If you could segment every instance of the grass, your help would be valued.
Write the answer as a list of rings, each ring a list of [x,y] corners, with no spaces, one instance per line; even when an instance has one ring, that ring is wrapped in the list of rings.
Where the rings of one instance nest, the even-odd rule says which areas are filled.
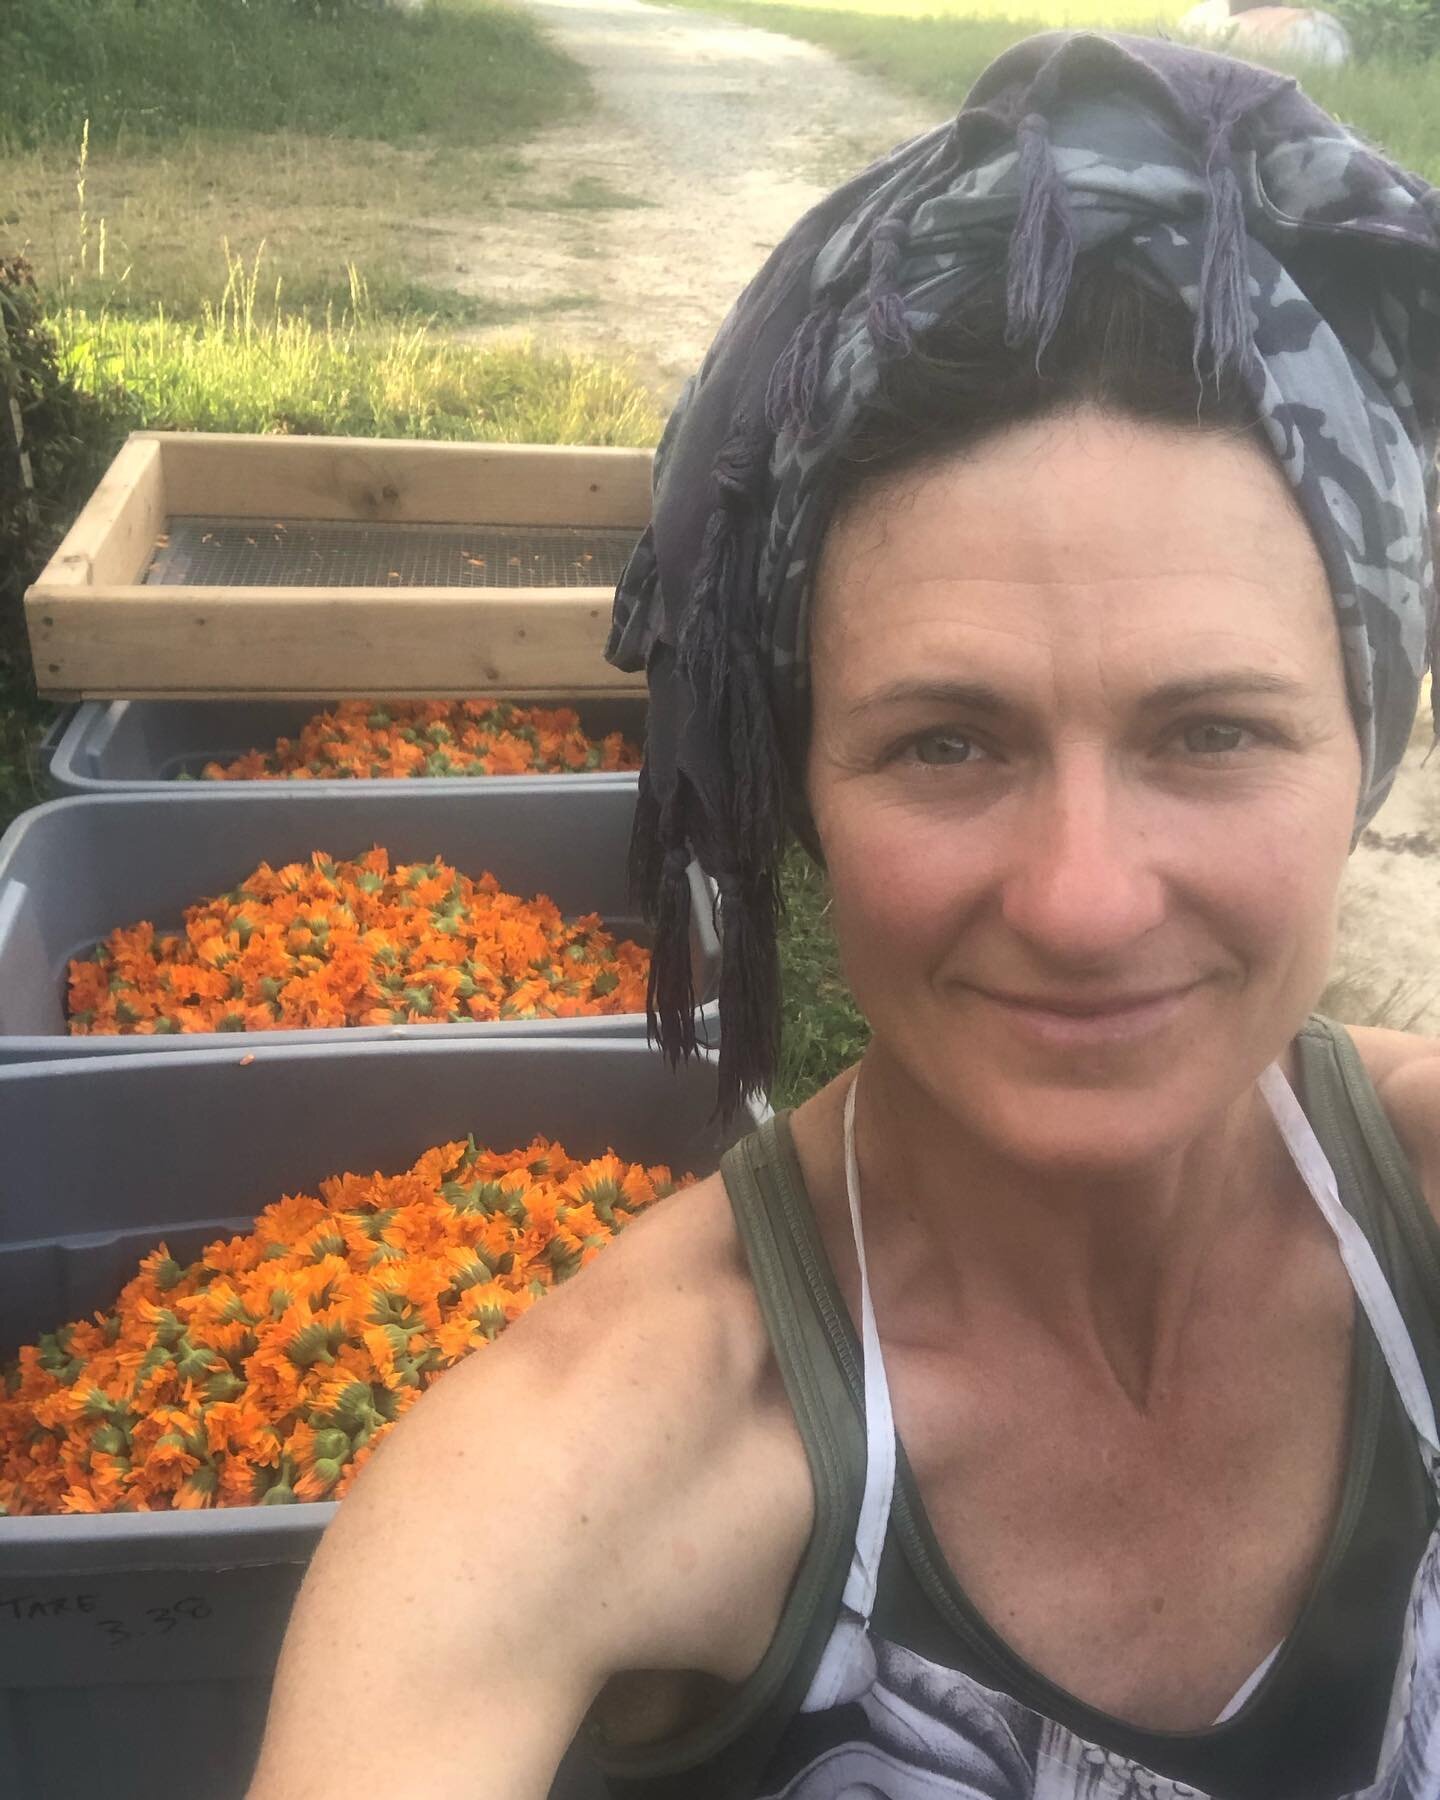
[[[641,209],[653,206],[655,202],[617,189],[603,179],[586,173],[575,177],[564,192],[537,197],[529,203],[539,210],[588,212]]]
[[[790,851],[781,876],[786,918],[781,937],[783,1032],[779,1066],[772,1099],[776,1107],[797,1105],[861,1055],[869,1034],[845,983],[828,917],[828,891],[824,875],[798,846]]]
[[[6,103],[0,133],[14,147],[73,141],[87,118],[97,145],[164,140],[198,127],[404,142],[419,139],[463,145],[500,143],[573,108],[586,92],[581,71],[551,47],[525,13],[493,0],[446,0],[411,13],[390,5],[342,4],[326,11],[291,0],[54,0],[25,0],[7,11],[0,32],[0,61],[6,65]]]
[[[759,0],[669,0],[693,10],[713,12],[820,45],[935,105],[937,119],[954,112],[977,76],[994,57],[1025,35],[1066,25],[1148,30],[1167,28],[1186,9],[1184,0],[1065,0],[1017,17],[1005,0],[856,0],[849,3]],[[1307,91],[1318,102],[1405,165],[1440,183],[1440,56],[1424,60],[1370,60],[1339,69],[1297,69]]]
[[[221,269],[221,245],[266,245],[270,268],[283,277],[285,305],[316,318],[347,300],[349,263],[366,269],[372,309],[396,317],[424,316],[461,331],[585,304],[585,296],[557,296],[541,309],[486,292],[485,218],[519,199],[529,167],[517,148],[536,128],[572,117],[589,104],[584,72],[552,48],[526,13],[493,0],[434,0],[420,15],[349,1],[345,19],[310,16],[297,0],[28,0],[23,9],[0,6],[0,66],[7,68],[6,107],[0,110],[0,251],[25,251],[43,286],[88,309],[196,318]],[[588,202],[579,184],[558,202],[578,209]],[[617,205],[621,197],[597,190],[590,204]],[[174,28],[164,55],[154,45]]]
[[[274,299],[263,308],[259,257],[248,266],[231,257],[226,288],[197,321],[174,321],[161,313],[141,318],[68,306],[51,317],[65,371],[86,391],[124,390],[136,427],[255,432],[292,432],[514,441],[644,445],[655,442],[661,422],[653,400],[624,366],[560,353],[540,353],[523,341],[485,348],[456,341],[423,321],[395,322],[375,313],[364,280],[352,269],[347,305],[318,322]]]
[[[225,269],[225,245],[264,246],[269,278],[256,303],[262,314],[272,309],[277,279],[285,310],[317,319],[348,302],[350,265],[365,269],[372,313],[395,318],[423,317],[455,330],[507,324],[588,304],[589,295],[572,293],[522,305],[473,288],[483,269],[470,267],[471,243],[482,244],[485,215],[517,202],[526,164],[514,153],[337,142],[284,133],[262,138],[194,132],[166,146],[133,152],[95,151],[79,139],[72,155],[36,150],[0,158],[0,244],[26,249],[43,288],[86,310],[198,320]],[[553,197],[556,206],[579,212],[588,189]],[[640,204],[606,190],[597,205]]]

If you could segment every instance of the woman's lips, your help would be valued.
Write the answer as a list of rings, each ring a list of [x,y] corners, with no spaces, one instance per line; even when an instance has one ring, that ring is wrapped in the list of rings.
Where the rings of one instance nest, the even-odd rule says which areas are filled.
[[[998,1008],[1006,1020],[1030,1037],[1056,1047],[1080,1047],[1126,1043],[1152,1034],[1168,1025],[1200,983],[1191,982],[1181,986],[1143,993],[1105,996],[1014,995],[981,988],[974,989]]]

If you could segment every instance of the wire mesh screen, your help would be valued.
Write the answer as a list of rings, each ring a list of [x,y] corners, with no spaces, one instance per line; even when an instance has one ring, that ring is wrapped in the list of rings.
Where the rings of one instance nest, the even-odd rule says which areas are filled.
[[[153,584],[228,587],[335,587],[540,588],[614,587],[638,535],[634,529],[292,520],[265,521],[186,516],[170,519],[143,580]]]

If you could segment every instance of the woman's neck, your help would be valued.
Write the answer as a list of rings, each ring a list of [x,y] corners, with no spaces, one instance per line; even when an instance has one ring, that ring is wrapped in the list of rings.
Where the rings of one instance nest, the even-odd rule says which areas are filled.
[[[1162,1404],[1178,1377],[1188,1331],[1222,1278],[1232,1280],[1236,1262],[1278,1254],[1295,1215],[1295,1179],[1261,1096],[1252,1088],[1185,1145],[1144,1166],[1097,1170],[1027,1165],[1006,1155],[938,1106],[904,1071],[872,1048],[862,1065],[856,1125],[866,1236],[881,1319],[905,1320],[905,1332],[935,1342],[1049,1337],[1142,1412]]]

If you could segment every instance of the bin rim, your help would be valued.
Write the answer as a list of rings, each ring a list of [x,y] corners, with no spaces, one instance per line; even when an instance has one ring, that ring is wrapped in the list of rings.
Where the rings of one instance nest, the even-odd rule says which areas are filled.
[[[69,815],[123,817],[125,809],[147,811],[163,804],[171,821],[218,813],[225,806],[295,820],[297,807],[328,812],[390,801],[417,802],[468,818],[480,796],[504,798],[506,788],[452,789],[440,784],[407,784],[422,791],[394,793],[407,783],[374,783],[284,784],[216,784],[215,789],[159,794],[152,791],[72,794],[45,801],[18,814],[0,835],[0,903],[14,878],[12,866],[27,835],[45,830],[49,820]],[[210,1032],[166,1038],[166,1053],[192,1055],[224,1035],[258,1048],[259,1041],[290,1037],[323,1044],[357,1041],[411,1043],[432,1034],[460,1043],[479,1033],[510,1038],[564,1036],[566,1026],[577,1025],[582,1035],[606,1038],[629,1035],[651,1041],[646,1012],[642,1007],[632,1012],[584,1015],[575,1020],[550,1018],[258,1031],[229,1034]],[[688,867],[692,925],[708,971],[704,993],[696,997],[695,1016],[708,1048],[719,1038],[718,992],[722,949],[720,892],[716,883],[693,858]],[[0,1034],[0,1067],[53,1057],[62,1061],[134,1056],[131,1044],[150,1040],[133,1036],[73,1037],[64,1032]],[[547,778],[544,789],[509,790],[518,801],[534,800],[541,794],[613,804],[615,796],[631,791],[618,782],[601,786],[591,777],[561,775]],[[68,957],[85,953],[83,946],[67,951]]]
[[[108,776],[86,772],[81,765],[97,732],[107,739],[106,721],[118,722],[130,707],[205,704],[179,698],[175,700],[89,700],[69,704],[50,727],[43,742],[47,777],[63,797],[109,796],[130,793],[151,797],[183,795],[194,790],[204,793],[234,789],[247,794],[275,789],[285,793],[314,790],[330,794],[389,792],[399,789],[457,788],[470,794],[491,783],[531,791],[544,791],[557,782],[580,781],[590,793],[601,788],[638,789],[639,770],[573,770],[548,773],[528,771],[510,775],[459,775],[427,780],[398,777],[323,778],[301,781],[272,780],[190,781],[158,774]],[[646,697],[638,694],[632,698],[643,707]],[[239,705],[245,701],[231,699],[218,704]],[[270,704],[262,695],[251,704]]]

